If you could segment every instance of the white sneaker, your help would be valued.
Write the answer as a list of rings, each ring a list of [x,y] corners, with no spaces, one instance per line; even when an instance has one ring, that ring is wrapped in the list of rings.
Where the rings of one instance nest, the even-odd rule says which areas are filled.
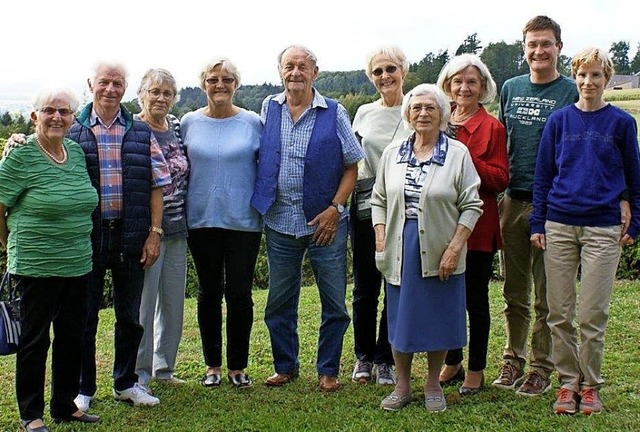
[[[376,384],[381,385],[396,385],[396,374],[391,365],[384,363],[375,365],[374,369],[375,369],[376,380]]]
[[[141,383],[139,381],[138,386],[149,395],[153,395],[152,389],[150,387],[148,383],[147,384]]]
[[[93,398],[94,397],[81,394],[78,394],[74,400],[74,402],[76,405],[78,410],[83,412],[87,412],[90,406],[90,405]]]
[[[373,362],[357,359],[352,373],[352,381],[357,382],[364,384],[372,380],[372,374]]]
[[[115,400],[122,401],[129,403],[135,406],[144,405],[152,406],[160,403],[159,399],[151,395],[147,394],[143,388],[136,382],[133,387],[120,391],[113,389],[113,395]]]

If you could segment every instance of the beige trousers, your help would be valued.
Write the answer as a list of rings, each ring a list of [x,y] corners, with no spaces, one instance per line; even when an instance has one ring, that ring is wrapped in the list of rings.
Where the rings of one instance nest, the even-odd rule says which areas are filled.
[[[621,226],[599,227],[578,227],[547,221],[545,225],[547,246],[544,256],[547,279],[547,298],[549,307],[548,324],[551,331],[553,347],[553,362],[559,375],[561,386],[577,392],[584,387],[598,387],[604,382],[601,373],[604,345],[604,336],[607,324],[610,298],[621,251],[619,243]],[[581,273],[579,292],[579,301],[577,300],[576,279],[579,266]]]

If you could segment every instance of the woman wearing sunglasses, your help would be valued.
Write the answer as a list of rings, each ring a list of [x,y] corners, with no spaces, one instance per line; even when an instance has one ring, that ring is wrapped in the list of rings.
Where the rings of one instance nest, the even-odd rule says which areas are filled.
[[[27,138],[25,144],[10,151],[0,162],[0,243],[7,248],[8,256],[7,266],[21,295],[21,337],[16,359],[16,393],[22,426],[26,431],[48,432],[49,428],[43,423],[46,361],[50,344],[50,329],[53,324],[53,335],[50,412],[54,421],[94,423],[100,420],[98,416],[86,414],[75,405],[74,398],[78,394],[81,364],[82,340],[85,324],[88,275],[92,268],[92,250],[90,236],[92,229],[91,213],[98,204],[98,196],[88,177],[84,153],[79,144],[64,137],[74,120],[74,113],[79,103],[75,95],[68,89],[44,89],[37,94],[33,102],[32,120],[36,126],[35,133]]]
[[[380,290],[383,279],[375,264],[375,237],[370,214],[370,205],[368,201],[354,196],[351,206],[351,238],[352,242],[354,283],[353,296],[353,312],[354,342],[356,361],[352,375],[352,381],[365,383],[374,379],[377,384],[395,385],[394,363],[387,332],[386,295],[383,299],[382,311],[379,326],[377,321]],[[371,103],[360,106],[356,113],[352,127],[365,152],[365,161],[359,165],[358,184],[373,184],[380,158],[384,149],[394,140],[406,138],[410,132],[402,121],[401,108],[403,97],[403,83],[408,71],[409,63],[403,51],[395,46],[383,46],[372,51],[367,58],[366,73],[380,95],[379,99]]]
[[[188,245],[192,255],[198,277],[198,320],[206,366],[206,372],[200,383],[206,387],[218,387],[222,380],[222,299],[226,300],[226,352],[227,376],[230,383],[240,389],[251,387],[253,382],[244,371],[248,363],[250,334],[253,322],[252,284],[261,237],[262,221],[258,212],[250,205],[257,169],[257,159],[262,125],[258,115],[234,105],[233,96],[240,83],[240,75],[235,65],[226,58],[218,58],[207,64],[200,74],[200,84],[207,96],[207,106],[185,115],[181,121],[181,132],[191,165],[187,198]]]

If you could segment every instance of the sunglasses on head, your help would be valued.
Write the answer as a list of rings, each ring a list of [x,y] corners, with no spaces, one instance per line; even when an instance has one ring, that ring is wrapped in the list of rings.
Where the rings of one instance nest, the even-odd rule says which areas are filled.
[[[384,70],[381,68],[376,68],[376,69],[372,71],[372,75],[377,76],[381,76],[385,71],[387,74],[391,74],[396,72],[398,68],[398,66],[394,65],[389,65],[384,68]]]

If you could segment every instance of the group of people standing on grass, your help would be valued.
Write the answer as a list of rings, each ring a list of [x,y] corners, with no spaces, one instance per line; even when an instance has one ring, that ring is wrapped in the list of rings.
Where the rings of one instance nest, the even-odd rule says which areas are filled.
[[[183,321],[187,249],[191,251],[198,278],[197,314],[206,370],[199,383],[216,388],[225,380],[240,390],[254,385],[247,371],[253,315],[252,279],[263,232],[269,267],[269,291],[265,311],[275,371],[264,383],[275,388],[287,385],[299,375],[298,309],[302,259],[309,256],[320,295],[321,310],[316,367],[320,391],[339,390],[340,359],[350,318],[346,305],[347,241],[351,236],[354,274],[353,313],[355,363],[351,380],[395,386],[381,402],[381,409],[395,411],[412,402],[411,371],[414,353],[427,352],[428,370],[423,390],[425,408],[433,413],[447,409],[443,386],[458,381],[461,396],[478,395],[484,386],[490,324],[489,285],[496,251],[503,249],[507,334],[503,364],[493,386],[530,397],[550,390],[552,370],[557,370],[561,384],[554,407],[555,413],[600,412],[601,365],[608,307],[621,245],[632,244],[640,229],[640,171],[636,124],[631,116],[604,102],[603,91],[614,70],[603,50],[586,49],[572,58],[572,80],[557,73],[557,60],[563,45],[559,24],[545,16],[536,16],[523,28],[523,49],[530,73],[506,81],[501,91],[498,120],[483,108],[498,94],[490,72],[477,55],[463,54],[450,59],[435,84],[421,84],[405,93],[404,82],[410,65],[399,47],[383,46],[368,55],[365,71],[381,98],[359,108],[352,123],[344,107],[313,88],[319,71],[315,54],[303,45],[285,47],[276,60],[284,91],[265,98],[259,116],[234,104],[234,94],[241,82],[240,72],[228,58],[215,58],[200,72],[200,83],[208,104],[178,120],[169,113],[179,94],[174,77],[164,69],[149,69],[137,90],[142,112],[132,116],[121,103],[127,86],[127,72],[121,64],[99,63],[88,83],[94,99],[76,115],[78,100],[72,92],[59,88],[43,89],[34,100],[32,116],[37,132],[28,138],[13,137],[0,164],[0,242],[8,249],[8,269],[22,294],[22,338],[16,361],[16,390],[22,426],[27,431],[48,432],[43,420],[45,365],[53,322],[51,417],[56,421],[98,422],[99,416],[87,414],[96,392],[96,335],[106,271],[112,270],[114,314],[113,398],[135,405],[158,405],[150,384],[183,384],[174,374]],[[533,276],[535,312],[529,370],[525,373]],[[226,303],[226,380],[223,376],[222,300]],[[582,279],[578,308],[575,283],[580,266]],[[467,371],[461,354],[468,341]]]

